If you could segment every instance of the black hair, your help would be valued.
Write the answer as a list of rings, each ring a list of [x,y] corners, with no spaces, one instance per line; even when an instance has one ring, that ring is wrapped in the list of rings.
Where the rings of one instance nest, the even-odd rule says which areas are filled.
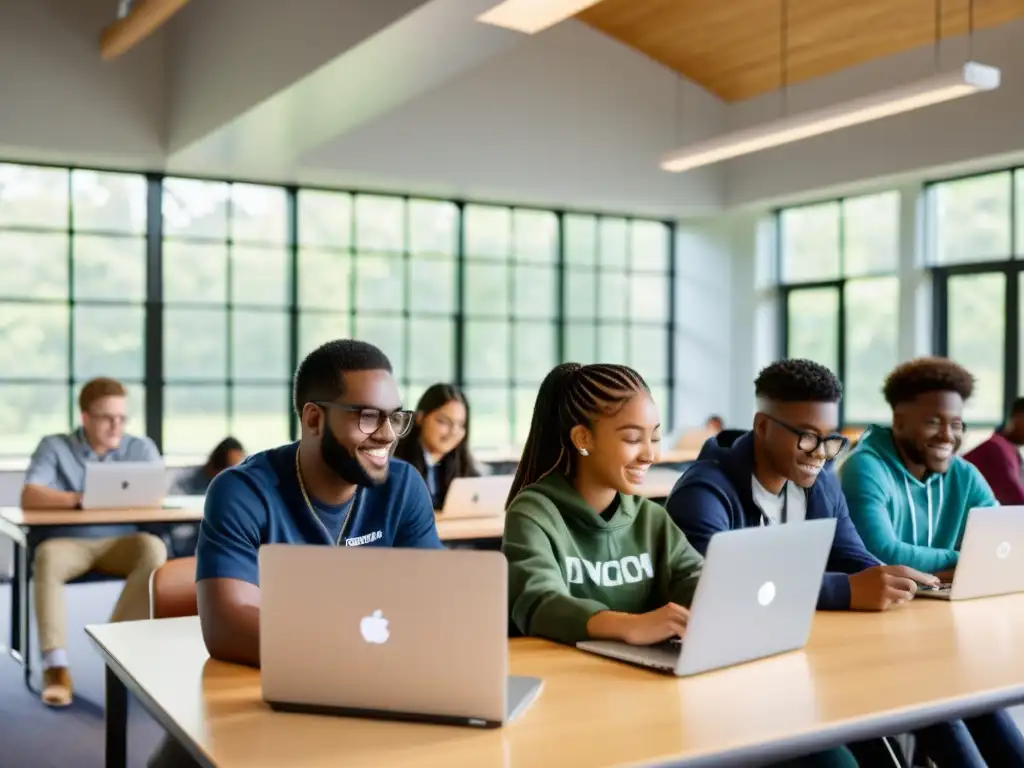
[[[205,465],[206,470],[214,475],[227,468],[227,457],[230,452],[235,451],[245,453],[245,450],[240,441],[230,436],[223,439],[211,452]]]
[[[842,398],[842,386],[839,380],[831,370],[824,366],[811,360],[798,358],[780,360],[770,364],[761,370],[755,381],[755,393],[757,397],[779,402],[805,402],[836,403]]]
[[[1013,402],[1010,409],[1010,415],[1016,415],[1024,412],[1024,397],[1017,397]]]
[[[460,389],[453,384],[437,383],[428,388],[419,399],[415,409],[417,417],[424,416],[437,410],[453,400],[462,403],[466,411],[465,436],[458,446],[443,457],[438,465],[439,477],[438,495],[435,501],[435,508],[441,508],[452,480],[458,477],[472,477],[480,475],[469,449],[470,425],[470,409],[468,401]],[[424,478],[427,470],[423,447],[420,442],[422,430],[417,420],[406,436],[399,441],[394,452],[395,457],[410,463]]]
[[[295,373],[293,389],[293,402],[296,413],[301,416],[304,405],[311,402],[336,400],[344,391],[343,374],[347,372],[377,370],[392,372],[392,366],[386,355],[377,347],[367,342],[351,339],[338,339],[327,342],[310,352],[299,365]]]
[[[564,363],[554,368],[545,378],[539,388],[527,441],[507,501],[509,505],[522,489],[557,471],[571,479],[575,473],[576,450],[570,439],[570,432],[577,425],[591,426],[596,417],[614,415],[625,403],[639,392],[650,390],[638,372],[626,366],[613,364],[582,365],[574,363]]]
[[[966,368],[947,358],[934,356],[916,358],[898,365],[886,378],[883,390],[886,401],[892,407],[915,400],[919,395],[929,392],[956,392],[965,402],[972,396],[974,385],[974,377]]]

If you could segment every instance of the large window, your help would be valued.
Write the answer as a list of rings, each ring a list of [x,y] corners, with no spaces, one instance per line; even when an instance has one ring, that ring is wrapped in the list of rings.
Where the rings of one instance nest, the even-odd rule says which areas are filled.
[[[778,215],[780,264],[786,356],[810,358],[832,369],[844,383],[843,419],[846,424],[865,424],[888,418],[889,412],[881,393],[884,378],[897,362],[899,291],[898,279],[900,198],[897,192],[882,193],[781,210]]]

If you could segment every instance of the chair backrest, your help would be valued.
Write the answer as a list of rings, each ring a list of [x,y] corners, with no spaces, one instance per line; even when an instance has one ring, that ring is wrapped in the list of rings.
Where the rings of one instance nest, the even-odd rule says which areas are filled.
[[[150,617],[154,619],[193,616],[198,614],[195,578],[196,568],[196,557],[173,558],[154,571],[150,579]]]

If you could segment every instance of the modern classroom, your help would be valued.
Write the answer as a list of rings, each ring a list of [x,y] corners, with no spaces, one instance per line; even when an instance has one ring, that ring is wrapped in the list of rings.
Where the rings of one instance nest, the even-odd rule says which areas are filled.
[[[0,768],[431,766],[883,766],[1024,765],[1024,659],[1024,529],[1020,446],[1024,435],[1024,78],[1024,4],[1016,0],[729,0],[302,0],[9,0],[0,7],[0,610]],[[380,544],[380,531],[301,550],[265,535],[249,553],[281,586],[261,578],[253,603],[264,667],[227,660],[212,643],[215,601],[202,590],[205,549],[223,533],[218,489],[285,454],[315,520],[299,461],[309,440],[324,475],[364,500],[381,491],[362,458],[337,442],[340,423],[355,424],[390,469],[426,511],[420,536],[440,543],[436,553]],[[400,404],[295,402],[306,356],[348,339],[367,343],[391,364],[366,364]],[[647,526],[651,554],[596,562],[562,555],[553,531],[613,528],[634,515]],[[733,483],[723,468],[746,460],[742,483],[722,494],[758,511],[762,522],[725,522],[711,538],[688,524],[704,483]],[[601,475],[603,427],[631,408],[647,420],[617,481]],[[577,619],[579,640],[545,633],[517,590],[542,579]],[[884,444],[899,476],[869,526],[854,475]],[[840,574],[843,610],[821,609],[840,535],[863,553],[863,567]],[[779,451],[799,449],[804,475],[766,491],[761,472]],[[645,575],[678,568],[686,552],[686,598],[647,597]],[[398,594],[404,584],[423,599],[385,612],[367,613],[365,593]],[[651,613],[629,612],[594,597],[625,582]],[[289,598],[309,573],[333,573],[314,606]],[[899,597],[856,611],[863,590],[899,583]],[[671,656],[654,670],[600,641]],[[504,703],[519,680],[536,681],[521,711]],[[704,606],[729,583],[758,593]],[[420,623],[420,645],[403,638],[398,611]],[[603,512],[588,499],[602,476],[613,503]],[[825,488],[833,505],[823,521],[810,518]],[[952,476],[970,479],[977,503],[965,501]],[[999,718],[1006,748],[981,727]],[[126,529],[133,548],[103,547]],[[950,581],[948,601],[922,595]],[[786,519],[795,492],[803,522]],[[820,421],[786,422],[800,408]],[[292,711],[270,700],[287,688]],[[307,514],[300,499],[282,514]]]

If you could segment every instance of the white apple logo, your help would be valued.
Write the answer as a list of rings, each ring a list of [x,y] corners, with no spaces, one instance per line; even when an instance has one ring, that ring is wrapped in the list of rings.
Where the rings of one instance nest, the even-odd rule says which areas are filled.
[[[757,597],[758,601],[761,606],[768,606],[774,599],[776,595],[776,588],[773,582],[767,581],[759,588]]]
[[[1011,546],[1009,542],[1002,542],[997,548],[996,552],[998,559],[1005,559],[1009,555],[1011,550]]]
[[[374,611],[372,615],[362,618],[360,622],[360,631],[363,638],[367,643],[376,644],[384,644],[389,638],[388,620],[383,617],[382,612],[380,609]]]

